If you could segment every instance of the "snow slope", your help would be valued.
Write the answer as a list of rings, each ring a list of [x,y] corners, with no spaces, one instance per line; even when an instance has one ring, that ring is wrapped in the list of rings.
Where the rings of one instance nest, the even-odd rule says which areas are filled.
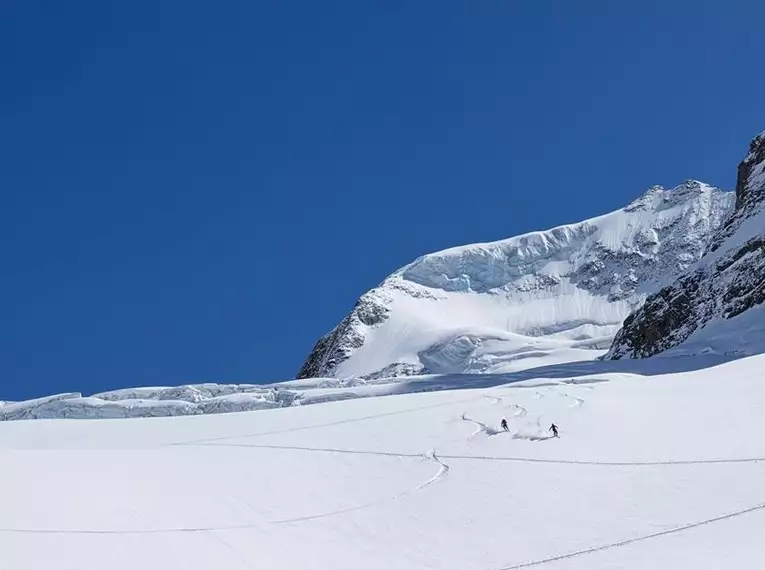
[[[419,391],[418,384],[467,387],[243,413],[105,421],[38,420],[0,423],[0,459],[4,470],[0,491],[0,569],[17,570],[183,569],[376,570],[503,570],[546,567],[557,570],[760,569],[765,559],[761,536],[765,517],[765,444],[758,436],[765,396],[761,375],[765,355],[716,364],[713,358],[662,358],[555,365],[506,376],[476,375],[470,384],[461,377],[422,377],[399,384],[401,391]],[[554,421],[561,429],[561,439],[550,438],[546,428]],[[324,390],[322,381],[310,381],[292,388]],[[508,434],[497,429],[502,416],[511,424]]]
[[[333,331],[319,341],[297,377],[323,377],[375,379],[426,373],[478,373],[507,372],[528,368],[554,354],[559,362],[593,359],[607,349],[625,317],[649,295],[667,284],[702,257],[712,236],[732,209],[734,195],[690,180],[669,191],[656,186],[624,209],[586,221],[496,242],[454,248],[424,256],[394,273],[375,289],[363,296],[352,312]]]

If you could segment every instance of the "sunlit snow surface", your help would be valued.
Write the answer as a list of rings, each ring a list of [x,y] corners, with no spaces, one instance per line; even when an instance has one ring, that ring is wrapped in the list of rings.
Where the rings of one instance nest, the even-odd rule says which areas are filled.
[[[762,568],[765,558],[761,535],[765,524],[765,444],[759,435],[765,403],[765,355],[724,362],[717,356],[687,358],[657,358],[643,361],[554,364],[516,374],[426,377],[398,384],[358,386],[360,392],[396,388],[403,394],[254,412],[167,418],[92,420],[37,420],[0,423],[0,457],[4,475],[0,491],[0,568],[18,570],[252,569],[413,570],[498,570],[534,567],[568,570]],[[291,385],[317,395],[339,390],[319,379]],[[560,439],[551,438],[547,429],[552,421],[560,427]],[[502,417],[508,420],[509,432],[498,429]]]
[[[529,367],[525,359],[546,358],[556,352],[560,361],[593,359],[607,349],[626,316],[642,304],[647,295],[667,285],[701,258],[710,240],[732,208],[734,195],[693,180],[668,191],[657,186],[623,209],[581,222],[485,244],[472,244],[425,255],[391,275],[380,286],[363,296],[356,308],[322,349],[311,354],[304,375],[344,378],[374,378],[415,373],[502,373]]]

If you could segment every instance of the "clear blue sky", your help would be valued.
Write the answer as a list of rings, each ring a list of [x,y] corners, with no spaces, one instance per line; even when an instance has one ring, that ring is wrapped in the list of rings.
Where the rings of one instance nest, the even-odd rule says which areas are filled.
[[[91,392],[118,387],[211,381],[258,382],[292,378],[317,339],[347,313],[358,296],[417,255],[457,244],[490,240],[586,218],[621,207],[651,184],[673,185],[689,177],[730,188],[750,137],[765,128],[762,27],[765,3],[709,0],[619,2],[611,0],[403,1],[109,1],[46,2],[7,0],[0,9],[0,397],[16,399],[63,391]]]

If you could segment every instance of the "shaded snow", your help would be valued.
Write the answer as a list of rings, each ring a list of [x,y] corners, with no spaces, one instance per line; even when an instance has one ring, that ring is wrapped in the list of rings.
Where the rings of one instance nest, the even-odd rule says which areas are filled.
[[[680,345],[666,352],[670,356],[679,355],[688,356],[703,354],[713,354],[743,356],[765,353],[765,306],[759,305],[748,310],[741,314],[729,319],[717,317],[708,322],[704,327],[699,329]]]

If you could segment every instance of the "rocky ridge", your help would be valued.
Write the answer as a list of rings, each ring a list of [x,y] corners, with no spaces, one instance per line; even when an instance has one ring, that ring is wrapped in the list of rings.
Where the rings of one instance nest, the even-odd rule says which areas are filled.
[[[648,357],[677,347],[703,329],[710,327],[709,334],[715,323],[735,318],[765,302],[765,131],[752,140],[748,153],[738,168],[735,205],[732,212],[712,238],[708,249],[698,263],[674,282],[647,298],[643,306],[627,317],[606,357],[611,359]]]

